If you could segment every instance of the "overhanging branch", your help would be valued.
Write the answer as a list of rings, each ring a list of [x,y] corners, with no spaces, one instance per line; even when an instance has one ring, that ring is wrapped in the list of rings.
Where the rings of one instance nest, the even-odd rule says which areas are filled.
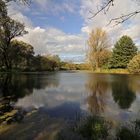
[[[122,14],[121,16],[110,19],[109,23],[107,25],[111,24],[113,21],[115,24],[115,26],[119,24],[123,23],[129,19],[135,16],[140,13],[140,10],[136,10],[132,12],[127,14]],[[97,12],[95,13],[91,12],[93,11],[89,11],[92,15],[92,16],[88,18],[91,19],[92,19],[102,12],[104,12],[105,15],[109,10],[111,6],[114,6],[114,1],[116,0],[106,0],[101,7],[100,5],[100,8],[97,8]],[[136,2],[140,2],[140,0],[136,0]]]
[[[88,18],[91,19],[97,16],[100,12],[104,11],[105,14],[109,9],[111,5],[112,7],[114,4],[114,0],[110,0],[106,3],[105,4],[103,7],[102,5],[100,9],[97,9],[99,10],[95,13],[91,12],[93,11],[89,11],[92,15],[92,16]]]
[[[136,11],[123,15],[122,16],[111,19],[107,25],[112,24],[110,23],[115,22],[115,26],[116,25],[123,23],[129,19],[135,16],[140,13],[140,10]]]

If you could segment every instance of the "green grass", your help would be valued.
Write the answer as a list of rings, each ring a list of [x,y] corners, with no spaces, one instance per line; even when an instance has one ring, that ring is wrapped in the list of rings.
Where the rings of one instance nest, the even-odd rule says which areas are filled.
[[[96,73],[106,73],[119,74],[129,74],[129,71],[126,69],[100,69],[93,71]]]
[[[65,70],[68,71],[79,72],[77,71],[81,72],[85,72],[98,73],[104,73],[111,74],[109,73],[114,74],[130,74],[128,70],[126,69],[99,69],[94,71],[90,70]],[[3,72],[5,71],[0,71],[0,73],[16,73],[14,74],[19,73],[45,73],[41,71],[40,72],[36,72],[28,71],[30,72],[16,71],[11,71],[7,72],[9,71]],[[48,72],[47,70],[46,72]]]
[[[99,73],[112,74],[130,74],[128,70],[126,69],[99,69],[94,71],[90,70],[75,70],[75,72],[82,72],[95,73]]]

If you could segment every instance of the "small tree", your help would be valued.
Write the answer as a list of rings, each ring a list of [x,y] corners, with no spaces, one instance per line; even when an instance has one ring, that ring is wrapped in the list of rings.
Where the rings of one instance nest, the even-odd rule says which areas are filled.
[[[136,73],[134,74],[139,73],[140,73],[140,54],[136,54],[138,55],[134,56],[132,60],[131,59],[128,65],[128,69],[130,73]]]
[[[110,60],[109,64],[109,68],[126,68],[128,63],[129,63],[129,62],[137,53],[137,48],[134,43],[132,39],[128,36],[122,36],[116,43],[114,48],[113,51],[112,58]]]
[[[101,60],[103,59],[102,56],[103,52],[104,54],[108,51],[109,45],[108,37],[106,33],[106,32],[99,28],[96,28],[98,29],[92,31],[90,34],[90,36],[88,42],[89,49],[88,50],[88,59],[90,63],[91,64],[93,69],[95,68],[96,69],[100,68],[103,65],[99,65],[102,64]],[[106,56],[108,55],[103,55]]]

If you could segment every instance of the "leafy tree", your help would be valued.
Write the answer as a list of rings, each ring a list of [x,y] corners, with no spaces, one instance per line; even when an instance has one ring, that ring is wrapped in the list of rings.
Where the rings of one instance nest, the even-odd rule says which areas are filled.
[[[124,35],[126,36],[123,36],[117,41],[113,50],[112,56],[109,63],[109,68],[126,68],[128,63],[129,63],[129,62],[137,53],[137,48],[134,43],[132,39],[128,36]]]
[[[91,64],[93,69],[95,68],[96,69],[100,68],[102,64],[101,60],[103,59],[102,54],[107,52],[109,47],[109,43],[108,38],[106,32],[99,28],[96,28],[98,29],[92,31],[90,34],[90,36],[88,42],[89,49],[88,50],[88,59],[90,63]]]
[[[0,13],[1,11],[0,18],[0,49],[2,57],[5,67],[7,70],[11,70],[12,69],[12,65],[8,54],[9,54],[10,46],[12,40],[16,37],[24,35],[26,33],[27,33],[24,29],[24,25],[14,20],[9,17],[8,18],[6,4],[1,0],[0,3]]]
[[[50,64],[52,68],[52,70],[55,70],[60,68],[60,57],[57,55],[48,55],[47,57],[50,62]]]
[[[60,59],[58,55],[50,55],[44,56],[38,55],[34,57],[33,61],[33,65],[32,69],[35,71],[52,71],[60,69],[61,60]]]
[[[9,54],[9,58],[11,62],[12,68],[19,69],[30,69],[31,66],[32,68],[32,63],[34,55],[34,51],[33,47],[29,44],[26,43],[22,41],[13,40],[11,43]]]
[[[135,55],[131,61],[130,59],[130,61],[127,67],[128,67],[129,72],[132,73],[140,73],[140,53],[136,55],[136,57]]]

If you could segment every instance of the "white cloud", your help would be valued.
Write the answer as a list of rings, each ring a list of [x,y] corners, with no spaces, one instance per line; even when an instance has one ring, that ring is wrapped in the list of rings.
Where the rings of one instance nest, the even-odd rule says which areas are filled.
[[[22,23],[27,27],[30,27],[31,29],[32,25],[32,21],[27,17],[22,14],[23,11],[21,10],[23,9],[27,11],[28,10],[29,10],[27,6],[23,5],[17,5],[16,3],[12,2],[11,2],[8,7],[8,15],[12,18]]]
[[[77,12],[77,8],[78,6],[76,5],[76,1],[74,0],[68,1],[70,0],[63,0],[63,2],[59,2],[51,0],[35,0],[34,2],[40,7],[40,11],[41,9],[43,13],[44,12],[48,14],[58,15],[59,14],[63,12],[63,13],[66,12],[74,13]]]
[[[30,32],[28,34],[21,38],[20,39],[24,40],[24,41],[29,43],[34,46],[34,47],[36,54],[43,54],[47,53],[58,54],[63,54],[68,55],[73,54],[77,55],[85,52],[85,41],[84,36],[79,34],[80,35],[75,35],[67,34],[58,29],[53,28],[49,28],[45,29],[38,27],[33,28],[35,29],[26,29]]]

